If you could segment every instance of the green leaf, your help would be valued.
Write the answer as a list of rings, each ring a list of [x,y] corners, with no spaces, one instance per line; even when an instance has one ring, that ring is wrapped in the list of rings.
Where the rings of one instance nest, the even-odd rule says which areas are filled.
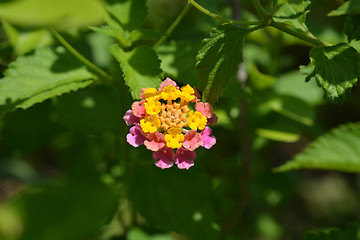
[[[277,172],[299,169],[309,168],[314,169],[318,169],[333,170],[360,173],[360,123],[351,123],[335,129],[320,137],[303,152],[297,155],[294,160],[288,162],[281,166],[274,169]]]
[[[49,48],[38,49],[34,54],[17,58],[9,67],[5,72],[5,77],[0,80],[0,112],[9,111],[19,108],[25,109],[35,104],[56,96],[85,87],[92,83],[97,78],[83,64],[76,59],[63,48],[59,46],[56,50]]]
[[[347,1],[343,4],[337,9],[332,11],[327,15],[329,16],[338,16],[352,14],[360,14],[360,1],[356,0],[351,0]]]
[[[98,24],[102,21],[104,13],[104,9],[102,1],[96,0],[79,0],[75,1],[71,0],[54,0],[50,1],[46,0],[24,0],[20,1],[6,1],[0,3],[0,19],[8,21],[10,23],[23,26],[36,27],[55,27],[63,29],[78,27],[84,27]]]
[[[212,103],[216,101],[221,96],[224,89],[230,82],[231,78],[235,76],[242,61],[242,53],[244,38],[249,30],[240,28],[231,24],[224,24],[211,31],[209,37],[203,40],[203,46],[198,53],[197,58],[196,68],[199,72],[199,78],[200,80],[199,89],[203,91],[203,100]]]
[[[311,61],[308,67],[302,69],[308,75],[306,79],[308,81],[314,77],[319,87],[323,89],[326,97],[330,99],[331,102],[336,103],[341,103],[344,101],[346,93],[348,93],[357,81],[357,79],[360,75],[360,60],[356,50],[346,43],[341,43],[336,45],[327,47],[315,47],[310,52],[310,57]]]
[[[20,30],[11,25],[5,21],[3,21],[3,26],[7,36],[8,36],[10,42],[14,49],[15,55],[20,56],[18,55],[23,55],[28,52],[35,49],[51,45],[53,41],[52,36],[47,29],[31,30]]]
[[[130,31],[136,29],[141,28],[145,20],[147,15],[146,0],[122,0],[108,6],[108,10],[119,22],[124,29],[125,30]]]
[[[194,66],[196,63],[197,48],[199,50],[200,44],[194,41],[172,41],[171,43],[165,44],[160,45],[156,50],[161,60],[161,67],[166,74],[168,76],[177,81],[185,84],[189,84],[192,86],[196,86],[198,81],[197,76],[197,72]]]
[[[303,31],[308,32],[308,29],[305,23],[306,17],[306,15],[309,11],[311,2],[308,0],[285,0],[287,1],[282,1],[282,3],[275,13],[274,12],[273,18],[276,22],[280,22],[288,24],[294,27]]]
[[[316,82],[310,82],[306,84],[304,82],[305,76],[299,71],[291,71],[293,72],[288,72],[281,75],[277,78],[273,88],[276,94],[281,95],[285,95],[292,96],[296,98],[300,99],[305,102],[310,106],[318,104],[323,101],[323,97],[322,90],[316,86]]]
[[[152,48],[145,46],[140,46],[128,52],[123,51],[116,43],[109,48],[110,53],[117,59],[124,74],[125,83],[130,87],[130,91],[134,99],[138,99],[142,88],[149,88],[151,87],[156,88],[160,85],[162,78],[162,72],[160,68],[160,61],[157,56],[156,52]]]
[[[211,184],[205,174],[196,170],[180,171],[174,167],[165,171],[155,167],[154,165],[145,167],[137,164],[131,173],[131,180],[129,192],[131,200],[135,209],[143,216],[151,227],[159,228],[164,231],[174,231],[188,236],[192,239],[209,239],[207,240],[219,239],[219,232],[216,225],[211,193]]]
[[[352,16],[347,16],[345,22],[344,27],[344,31],[348,37],[348,42],[350,42],[353,40],[360,40],[360,14]]]

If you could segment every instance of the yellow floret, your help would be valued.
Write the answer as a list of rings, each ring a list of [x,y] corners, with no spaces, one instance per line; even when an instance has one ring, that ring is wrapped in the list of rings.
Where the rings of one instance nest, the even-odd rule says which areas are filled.
[[[150,115],[156,115],[160,112],[161,108],[161,103],[158,101],[156,101],[152,98],[147,98],[145,104],[144,103],[145,107],[146,113]]]
[[[143,131],[146,132],[152,133],[156,132],[158,128],[159,128],[161,124],[160,121],[157,116],[146,116],[145,118],[140,120],[140,125]]]
[[[145,99],[147,98],[151,98],[157,95],[158,93],[157,94],[157,89],[153,88],[146,88],[143,94],[143,95]]]
[[[194,99],[195,98],[194,94],[195,92],[193,88],[188,84],[187,85],[181,88],[181,96],[182,100],[189,102],[190,101]]]
[[[187,118],[187,123],[189,127],[193,130],[198,130],[196,129],[203,130],[205,127],[207,122],[207,118],[199,112],[197,111],[190,111],[189,115]]]
[[[170,85],[163,87],[161,94],[161,98],[169,102],[173,100],[175,100],[181,96],[181,91],[175,88],[177,87]]]
[[[166,132],[169,133],[165,135],[165,141],[167,146],[171,148],[178,148],[182,146],[182,142],[184,141],[184,135],[180,132],[182,131],[181,128],[171,128]]]

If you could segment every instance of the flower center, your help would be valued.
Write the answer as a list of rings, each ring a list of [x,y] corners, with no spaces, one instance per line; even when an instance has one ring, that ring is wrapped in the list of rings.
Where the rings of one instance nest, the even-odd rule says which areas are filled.
[[[161,109],[159,114],[159,118],[161,125],[162,128],[166,131],[170,128],[178,128],[182,129],[183,127],[187,126],[186,120],[187,116],[187,114],[190,110],[187,105],[182,106],[178,103],[175,102],[171,104],[162,104]]]

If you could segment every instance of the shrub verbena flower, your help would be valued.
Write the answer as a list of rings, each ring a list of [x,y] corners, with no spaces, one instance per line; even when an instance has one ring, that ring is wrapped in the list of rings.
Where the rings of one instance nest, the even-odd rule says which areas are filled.
[[[212,130],[208,125],[215,125],[218,117],[213,113],[213,109],[210,103],[205,103],[200,101],[197,91],[189,85],[179,88],[175,82],[169,78],[163,81],[158,89],[152,88],[143,88],[140,94],[140,101],[136,101],[132,104],[131,109],[126,112],[123,118],[128,126],[132,126],[129,133],[126,138],[128,143],[136,148],[143,144],[149,150],[154,151],[153,156],[156,166],[163,169],[172,167],[174,163],[181,169],[188,169],[193,166],[196,155],[194,151],[201,146],[207,149],[211,148],[216,142],[216,138],[212,135]]]

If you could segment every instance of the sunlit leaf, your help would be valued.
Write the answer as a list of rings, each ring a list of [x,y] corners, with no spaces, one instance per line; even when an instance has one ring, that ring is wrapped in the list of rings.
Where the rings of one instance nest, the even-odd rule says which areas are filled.
[[[327,15],[330,16],[338,16],[350,14],[360,14],[360,1],[356,0],[349,0],[345,2],[337,9],[332,11]]]
[[[310,57],[311,61],[308,67],[302,69],[308,75],[306,79],[308,81],[314,78],[319,86],[324,90],[325,96],[335,103],[340,103],[344,101],[346,93],[348,93],[357,81],[357,79],[360,75],[360,59],[356,50],[346,43],[341,43],[336,45],[327,47],[315,47],[310,52]]]
[[[199,76],[200,82],[199,86],[200,90],[203,90],[203,100],[213,103],[221,96],[224,89],[230,82],[231,78],[235,76],[242,60],[242,53],[244,38],[249,31],[230,24],[224,24],[211,31],[209,36],[203,40],[203,46],[199,51],[197,58],[196,69],[199,70]]]
[[[90,25],[97,25],[102,21],[104,13],[104,7],[102,1],[96,0],[50,0],[52,1],[44,0],[22,0],[20,1],[10,1],[0,2],[0,18],[14,24],[25,26],[38,27],[55,27],[63,29],[78,27],[86,27]]]
[[[273,17],[273,19],[277,22],[282,22],[290,25],[305,32],[308,31],[307,27],[305,23],[306,17],[306,15],[309,11],[311,1],[307,0],[285,0],[287,1],[282,1],[280,6],[275,13]]]
[[[279,172],[298,169],[303,169],[307,168],[312,169],[317,169],[334,170],[358,173],[360,172],[360,123],[351,123],[335,129],[319,138],[303,152],[297,155],[294,159],[275,169],[275,171]]]
[[[76,59],[63,48],[60,47],[55,50],[50,48],[39,49],[32,55],[20,57],[8,67],[5,73],[5,77],[0,80],[0,111],[10,111],[16,108],[27,108],[37,103],[56,96],[87,86],[93,82],[96,78],[81,62]]]
[[[112,4],[108,6],[108,10],[119,22],[124,29],[125,30],[129,31],[140,28],[143,24],[147,15],[146,0],[123,0],[121,1],[117,1]]]
[[[152,87],[155,88],[159,86],[161,82],[162,78],[162,72],[160,68],[160,61],[157,56],[156,52],[152,48],[145,46],[140,46],[136,48],[129,52],[123,51],[118,45],[114,44],[109,49],[110,53],[117,59],[124,74],[124,78],[126,83],[130,88],[131,95],[135,99],[139,98],[140,93],[142,88],[148,88]]]

